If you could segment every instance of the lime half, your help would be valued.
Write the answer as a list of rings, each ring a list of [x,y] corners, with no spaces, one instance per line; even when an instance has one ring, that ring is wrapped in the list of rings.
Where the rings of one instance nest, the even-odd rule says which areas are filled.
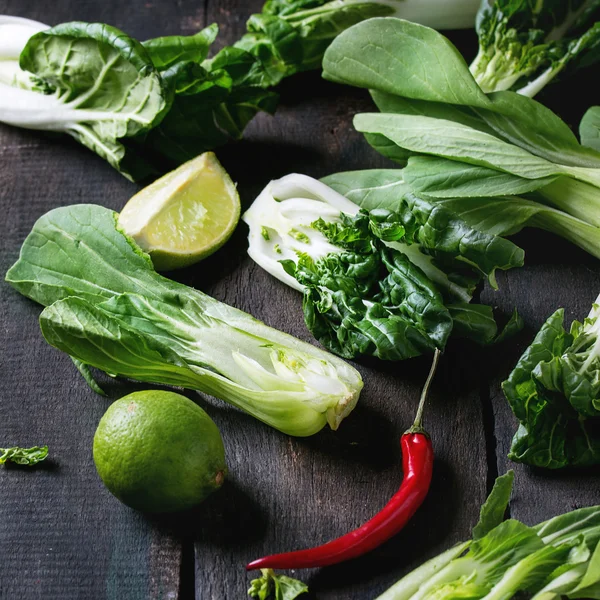
[[[169,270],[185,267],[205,258],[221,247],[233,233],[240,216],[240,201],[235,185],[212,152],[207,152],[187,162],[143,189],[131,198],[120,213],[119,226],[139,244],[142,249],[149,253],[157,270]]]

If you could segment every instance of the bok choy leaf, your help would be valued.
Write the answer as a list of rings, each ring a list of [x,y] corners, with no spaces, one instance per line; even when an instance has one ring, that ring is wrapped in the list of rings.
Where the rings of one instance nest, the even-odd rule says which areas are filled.
[[[109,25],[72,22],[38,32],[29,38],[20,55],[18,69],[0,70],[0,119],[9,124],[28,128],[67,133],[98,154],[130,178],[139,178],[148,174],[148,165],[125,148],[124,140],[147,132],[161,120],[172,101],[171,94],[140,43]],[[19,36],[18,25],[0,23],[1,35],[9,40]]]
[[[40,317],[42,331],[49,343],[66,352],[80,363],[98,368],[112,375],[129,377],[140,381],[180,386],[205,392],[229,402],[268,424],[290,435],[304,436],[316,433],[328,422],[334,430],[354,407],[362,386],[362,381],[357,371],[336,357],[267,326],[243,312],[221,303],[198,291],[160,276],[154,271],[150,258],[127,236],[116,228],[116,212],[94,205],[76,205],[51,211],[39,219],[23,245],[19,259],[7,274],[7,281],[23,294],[47,307]]]

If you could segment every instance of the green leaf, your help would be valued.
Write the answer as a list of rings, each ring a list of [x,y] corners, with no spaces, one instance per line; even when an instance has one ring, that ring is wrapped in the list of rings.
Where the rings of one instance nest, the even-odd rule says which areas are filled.
[[[519,94],[511,92],[496,92],[488,96],[491,103],[488,108],[464,106],[406,98],[376,91],[370,92],[380,112],[430,117],[452,121],[491,135],[496,136],[536,155],[551,161],[567,165],[594,168],[600,167],[600,153],[581,146],[567,124],[554,113],[543,105]]]
[[[374,2],[362,2],[358,3],[337,1],[327,2],[297,2],[286,6],[284,10],[274,9],[272,5],[267,4],[261,14],[252,15],[247,23],[248,33],[234,45],[248,52],[260,59],[270,76],[271,85],[276,85],[282,79],[295,73],[311,69],[320,68],[324,52],[334,38],[344,30],[359,22],[372,17],[392,14],[395,10],[387,5]]]
[[[569,598],[600,598],[600,544],[596,546],[596,547],[590,559],[584,574],[577,586],[569,594]]]
[[[474,341],[482,346],[501,343],[523,329],[524,325],[522,318],[515,310],[499,334],[497,325],[491,306],[471,303],[454,303],[446,305],[453,319],[453,335]]]
[[[486,167],[530,179],[544,178],[575,173],[585,179],[585,174],[573,168],[562,167],[532,154],[520,148],[488,134],[455,122],[426,117],[391,114],[366,113],[355,116],[354,125],[358,131],[383,135],[405,149],[410,151],[453,159],[469,164]]]
[[[10,462],[21,465],[33,466],[47,458],[48,454],[48,446],[36,447],[38,446],[26,449],[18,447],[4,448],[0,448],[0,465]]]
[[[498,135],[504,139],[540,157],[550,161],[564,165],[592,168],[600,168],[600,154],[595,150],[581,145],[567,124],[547,107],[523,95],[511,92],[495,92],[488,96],[492,103],[491,110],[474,109],[475,113]]]
[[[369,211],[375,209],[381,208],[393,211],[398,210],[405,193],[410,189],[403,179],[403,170],[373,169],[371,170],[353,171],[338,173],[322,178],[321,181],[362,208]]]
[[[588,109],[583,118],[580,124],[580,131],[581,143],[586,146],[595,150],[600,151],[600,107],[595,106]]]
[[[248,315],[184,285],[168,280],[155,272],[150,259],[133,241],[116,228],[116,212],[94,205],[75,205],[53,210],[39,219],[22,247],[20,258],[7,274],[7,279],[17,290],[47,307],[40,317],[42,331],[49,342],[83,363],[100,369],[114,376],[121,375],[142,381],[183,386],[203,391],[229,402],[274,427],[291,435],[312,435],[328,423],[335,429],[355,405],[363,382],[357,372],[341,360],[297,339],[270,328]]]
[[[338,36],[327,50],[323,60],[323,76],[328,80],[410,98],[486,108],[491,104],[473,78],[463,58],[457,50],[445,37],[433,30],[410,22],[392,18],[375,18],[358,24]],[[418,57],[418,61],[411,59],[405,57]]]
[[[405,97],[376,90],[370,90],[372,98],[381,113],[389,113],[420,116],[426,116],[453,121],[489,134],[495,135],[494,129],[486,124],[483,118],[467,105],[463,106],[454,104]]]
[[[507,240],[471,228],[468,224],[446,208],[437,203],[409,193],[405,197],[406,203],[420,226],[417,238],[421,248],[426,250],[438,259],[450,257],[473,266],[487,276],[492,286],[496,288],[495,275],[496,268],[505,270],[523,265],[524,257],[523,250]]]
[[[207,58],[211,44],[215,41],[219,30],[217,24],[213,24],[193,35],[187,36],[171,36],[155,38],[143,42],[143,45],[151,59],[155,67],[160,70],[163,70],[178,62],[189,61],[200,63]]]
[[[469,339],[481,345],[487,345],[492,343],[495,339],[497,335],[498,327],[493,315],[493,311],[490,306],[484,305],[465,303],[454,303],[447,306],[453,321],[453,335],[463,338]]]
[[[63,24],[36,34],[30,38],[21,55],[20,66],[46,84],[61,101],[49,117],[48,129],[66,132],[107,160],[111,165],[133,179],[146,174],[148,167],[135,157],[129,157],[122,140],[150,130],[162,119],[171,102],[169,93],[142,45],[119,30],[107,25],[74,22]]]
[[[92,374],[88,365],[77,359],[71,356],[72,361],[77,368],[80,373],[93,391],[100,395],[104,396],[108,395],[104,391],[96,381]]]
[[[364,133],[364,138],[371,147],[383,156],[395,162],[401,166],[405,166],[409,158],[415,154],[400,147],[392,141],[384,136],[379,134]]]
[[[403,171],[403,176],[406,183],[417,193],[425,194],[434,198],[468,198],[472,197],[483,198],[523,194],[535,191],[555,181],[555,176],[542,177],[535,179],[529,179],[491,168],[467,163],[436,156],[419,155],[409,158],[407,166]]]
[[[473,539],[476,540],[485,536],[503,521],[509,502],[512,491],[514,479],[514,472],[511,470],[505,474],[497,478],[491,492],[486,501],[481,508],[479,521],[473,530]]]
[[[308,586],[301,581],[282,575],[276,575],[272,569],[261,569],[261,577],[251,581],[251,586],[248,591],[248,595],[259,600],[293,600],[303,594],[308,593]]]

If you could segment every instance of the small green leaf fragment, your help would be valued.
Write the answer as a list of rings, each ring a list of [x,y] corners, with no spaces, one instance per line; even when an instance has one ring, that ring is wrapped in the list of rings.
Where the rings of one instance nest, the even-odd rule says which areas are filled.
[[[251,581],[251,586],[248,591],[248,595],[259,600],[294,600],[301,595],[308,592],[308,586],[301,581],[282,575],[276,575],[272,569],[261,569],[262,576]]]
[[[267,228],[263,226],[261,228],[261,234],[263,238],[267,241],[270,241],[270,237],[269,233],[268,228]]]
[[[282,252],[281,248],[279,244],[276,244],[274,247],[275,252],[278,254],[282,254]]]
[[[103,396],[107,396],[107,395],[94,378],[89,366],[78,359],[71,357],[74,364],[86,382],[92,390],[98,394]]]
[[[509,502],[514,480],[514,471],[510,470],[507,473],[497,478],[492,489],[486,501],[481,507],[479,523],[473,528],[473,540],[481,539],[502,522]]]
[[[48,455],[48,447],[44,446],[40,447],[36,446],[28,449],[17,447],[5,448],[0,448],[0,465],[10,462],[21,465],[32,466],[46,459]]]
[[[296,240],[302,243],[308,244],[310,243],[310,239],[306,234],[295,229],[292,229],[287,233]]]

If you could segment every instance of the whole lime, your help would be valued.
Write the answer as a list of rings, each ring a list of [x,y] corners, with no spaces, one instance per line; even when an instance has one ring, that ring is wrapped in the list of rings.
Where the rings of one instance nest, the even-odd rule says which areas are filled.
[[[203,409],[187,398],[177,393],[162,391],[140,391],[128,395],[113,403],[102,418],[95,434],[93,446],[94,461],[99,475],[109,491],[125,504],[138,510],[152,512],[168,512],[187,509],[198,504],[222,485],[227,471],[223,442],[218,428]]]

